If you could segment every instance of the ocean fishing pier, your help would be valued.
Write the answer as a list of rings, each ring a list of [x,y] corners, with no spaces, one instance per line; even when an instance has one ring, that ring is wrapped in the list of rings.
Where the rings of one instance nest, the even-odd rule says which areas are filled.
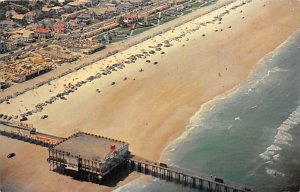
[[[59,137],[43,133],[38,132],[32,126],[25,123],[0,121],[0,134],[8,137],[17,139],[43,146],[48,148],[49,156],[47,160],[50,165],[50,170],[78,179],[101,184],[101,181],[108,176],[111,177],[125,170],[129,173],[134,171],[162,179],[168,182],[172,182],[203,191],[228,192],[241,192],[254,191],[251,189],[243,186],[230,183],[220,178],[204,175],[188,170],[182,169],[159,162],[150,161],[130,154],[129,149],[129,144],[125,142],[84,132],[78,132],[66,138]]]

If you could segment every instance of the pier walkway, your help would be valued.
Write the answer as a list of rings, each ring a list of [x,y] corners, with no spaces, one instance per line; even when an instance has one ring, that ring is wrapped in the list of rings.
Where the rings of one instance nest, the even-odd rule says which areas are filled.
[[[64,138],[44,133],[38,132],[37,132],[35,128],[31,127],[30,124],[22,123],[17,123],[5,121],[0,121],[0,135],[1,135],[16,139],[35,144],[45,147],[49,147],[59,142],[64,139]]]
[[[234,184],[228,182],[224,182],[223,179],[210,176],[201,175],[197,173],[190,170],[182,169],[166,165],[167,164],[149,161],[141,158],[132,157],[132,158],[127,159],[128,167],[129,171],[136,171],[148,175],[159,178],[168,182],[173,182],[196,189],[203,191],[226,192],[240,192],[255,191],[251,189],[240,185]]]

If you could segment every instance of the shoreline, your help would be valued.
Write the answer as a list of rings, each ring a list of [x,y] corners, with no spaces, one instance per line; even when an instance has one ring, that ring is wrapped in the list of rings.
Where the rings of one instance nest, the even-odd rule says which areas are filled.
[[[37,125],[39,130],[67,136],[74,130],[79,129],[130,142],[130,147],[134,154],[141,155],[152,160],[158,160],[161,152],[169,142],[182,133],[190,118],[203,104],[215,97],[231,89],[246,79],[251,71],[256,65],[258,60],[268,53],[281,42],[285,40],[295,26],[296,21],[291,21],[292,16],[287,16],[284,11],[290,8],[288,4],[282,7],[280,3],[273,5],[270,0],[259,1],[247,8],[242,8],[247,13],[245,22],[238,22],[241,18],[240,13],[231,13],[221,26],[225,31],[219,34],[213,31],[221,28],[217,24],[191,34],[188,39],[194,39],[193,42],[182,40],[166,51],[167,58],[161,55],[152,56],[151,61],[159,61],[158,65],[137,63],[136,65],[129,65],[131,69],[126,72],[130,81],[123,82],[124,73],[106,78],[101,82],[96,82],[85,87],[68,97],[68,106],[63,100],[46,108],[44,113],[49,114],[49,118],[44,121],[40,120],[40,114],[34,116],[29,121]],[[36,157],[31,157],[30,162],[36,165],[35,170],[41,172],[36,175],[32,175],[31,180],[27,178],[32,171],[19,160],[10,161],[5,159],[5,163],[9,163],[21,171],[16,172],[9,167],[3,167],[1,171],[5,179],[12,179],[16,186],[24,186],[27,181],[35,185],[40,181],[40,177],[47,176],[49,182],[44,186],[45,190],[49,184],[57,182],[58,177],[62,182],[67,182],[63,186],[65,190],[80,182],[70,180],[70,178],[49,172],[45,167],[46,162],[40,162],[46,154],[42,155],[38,152]],[[29,147],[17,141],[5,139],[4,145],[9,146],[18,142],[18,150],[32,152],[36,151],[36,146]],[[91,191],[99,186],[88,183],[81,183],[81,190]],[[262,9],[263,2],[272,7],[257,14],[252,11],[258,7]],[[274,24],[278,24],[281,33],[271,39],[272,35],[277,34],[274,30]],[[185,30],[184,26],[174,30],[178,34]],[[95,88],[102,86],[101,94],[95,93]],[[108,83],[116,79],[117,84],[111,87]],[[142,66],[146,72],[137,72]],[[229,24],[234,24],[231,30],[227,29]],[[36,187],[32,186],[31,190],[36,191]],[[164,41],[161,36],[155,38]],[[269,39],[265,38],[266,34],[270,35]],[[293,26],[287,26],[287,21]],[[204,32],[207,37],[201,37]],[[186,26],[193,26],[189,22]],[[245,42],[248,46],[241,46]],[[261,45],[262,40],[266,43]],[[150,43],[155,43],[153,39]],[[136,51],[132,47],[131,51]],[[274,18],[270,19],[273,14]]]
[[[169,157],[170,153],[173,153],[179,145],[183,143],[188,136],[196,129],[197,129],[196,125],[194,125],[195,120],[197,119],[197,124],[201,124],[202,122],[202,118],[201,116],[205,115],[210,112],[213,108],[224,100],[228,99],[234,96],[238,93],[239,90],[246,86],[247,81],[251,79],[258,72],[259,68],[264,67],[264,66],[267,61],[267,60],[271,59],[288,43],[292,41],[296,38],[297,35],[300,35],[300,29],[297,29],[296,31],[291,34],[288,38],[273,50],[268,53],[262,58],[261,58],[250,72],[248,76],[245,80],[246,81],[242,82],[231,89],[219,95],[218,95],[207,102],[201,105],[199,110],[190,118],[189,123],[185,126],[185,130],[177,137],[172,141],[166,145],[166,146],[163,150],[159,159],[167,162],[172,163],[168,157]]]

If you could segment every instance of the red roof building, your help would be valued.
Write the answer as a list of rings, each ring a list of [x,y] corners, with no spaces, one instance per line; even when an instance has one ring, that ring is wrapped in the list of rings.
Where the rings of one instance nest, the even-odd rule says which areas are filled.
[[[38,28],[33,32],[40,33],[50,33],[51,31],[52,30],[42,28]]]
[[[64,31],[65,30],[65,26],[62,24],[55,24],[54,27],[58,32],[60,31]]]
[[[136,14],[126,14],[125,16],[125,20],[131,20],[138,19],[138,15]]]
[[[136,14],[125,14],[124,21],[125,24],[129,27],[133,26],[134,23],[141,21],[141,17]]]
[[[47,38],[51,37],[51,30],[42,28],[38,28],[34,31],[38,36],[40,38]]]

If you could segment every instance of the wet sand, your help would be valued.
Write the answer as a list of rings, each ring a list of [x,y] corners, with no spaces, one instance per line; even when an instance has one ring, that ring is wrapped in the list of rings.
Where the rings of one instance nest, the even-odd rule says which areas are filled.
[[[73,93],[67,96],[67,100],[60,100],[51,105],[46,106],[42,112],[34,114],[29,117],[29,122],[34,124],[39,131],[65,136],[79,130],[90,132],[130,142],[130,150],[135,154],[154,160],[159,160],[163,149],[172,140],[182,133],[191,116],[206,102],[219,95],[224,94],[244,81],[260,59],[274,49],[291,35],[299,27],[300,9],[300,2],[293,0],[286,1],[254,0],[254,1],[234,10],[224,16],[220,24],[216,22],[189,33],[187,31],[202,22],[213,19],[214,13],[188,23],[179,27],[165,35],[158,36],[120,54],[120,57],[134,54],[142,49],[148,49],[150,45],[165,41],[167,37],[177,36],[184,32],[185,36],[177,41],[172,41],[173,47],[161,47],[165,54],[157,53],[149,56],[150,64],[142,59],[137,60],[135,64],[131,64],[123,70],[119,70],[85,85]],[[86,191],[100,189],[99,186],[85,182],[81,183],[48,171],[46,159],[47,151],[38,147],[21,142],[0,137],[5,150],[1,150],[1,158],[5,158],[8,151],[14,150],[18,153],[14,159],[5,161],[1,169],[1,174],[6,187],[14,186],[21,188],[28,186],[29,191],[39,191],[38,183],[43,183],[43,177],[47,177],[47,182],[43,186],[44,191],[53,191],[51,187],[61,182],[65,191],[77,185]],[[32,107],[32,101],[42,101],[50,96],[49,90],[54,85],[50,85],[38,89],[13,100],[10,105],[1,105],[2,110],[10,114]],[[92,70],[97,71],[97,64],[83,72],[77,71],[78,78],[85,78]],[[114,62],[121,59],[117,56],[99,62]],[[63,80],[58,81],[57,89],[62,89]],[[25,164],[29,162],[37,168],[31,169]],[[44,114],[50,115],[47,119],[41,120],[40,117]],[[216,14],[223,13],[228,7],[218,10]],[[26,153],[21,155],[25,160],[17,159],[19,154]],[[39,175],[33,174],[34,169]],[[72,79],[75,77],[71,76],[66,78]],[[96,89],[102,90],[99,94]],[[12,145],[16,148],[8,148]],[[13,167],[9,167],[9,161]],[[115,86],[110,84],[116,82]],[[158,62],[155,66],[154,61]],[[124,77],[128,78],[125,82]]]

